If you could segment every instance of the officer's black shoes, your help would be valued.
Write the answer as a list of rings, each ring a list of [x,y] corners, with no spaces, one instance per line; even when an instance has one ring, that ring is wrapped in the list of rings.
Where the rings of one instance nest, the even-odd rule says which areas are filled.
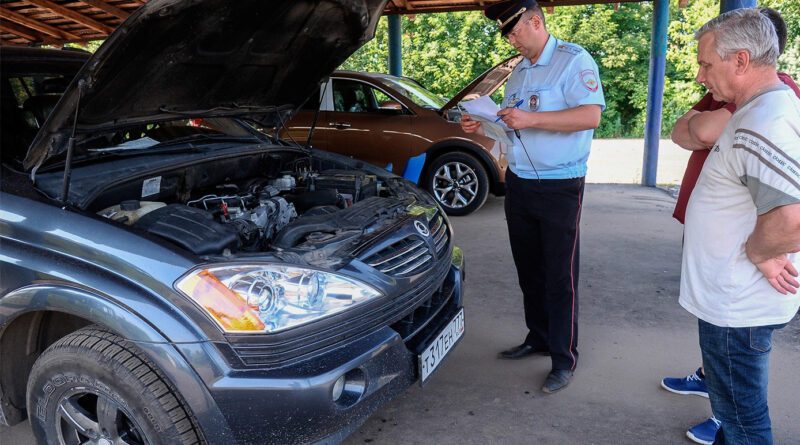
[[[537,348],[524,343],[515,347],[502,351],[498,354],[498,358],[514,360],[524,358],[533,355],[543,355],[545,356],[550,355],[549,350],[545,349]]]
[[[543,392],[548,394],[557,392],[565,388],[569,383],[574,374],[573,371],[560,369],[552,369],[548,375],[541,389]]]

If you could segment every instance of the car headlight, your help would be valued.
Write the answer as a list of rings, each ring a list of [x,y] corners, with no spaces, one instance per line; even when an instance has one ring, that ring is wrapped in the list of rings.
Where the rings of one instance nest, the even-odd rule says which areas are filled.
[[[381,296],[380,292],[365,284],[337,274],[304,268],[279,265],[216,266],[194,271],[178,281],[176,287],[208,313],[226,333],[273,333],[311,322],[349,309]]]

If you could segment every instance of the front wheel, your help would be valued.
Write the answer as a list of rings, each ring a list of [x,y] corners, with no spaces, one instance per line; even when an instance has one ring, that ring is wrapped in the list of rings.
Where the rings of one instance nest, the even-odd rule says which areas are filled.
[[[135,345],[112,333],[97,327],[88,327],[67,335],[49,347],[34,364],[27,387],[28,407],[33,432],[39,444],[75,445],[79,444],[128,445],[168,445],[177,444],[188,445],[201,443],[201,436],[185,404],[156,367]]]
[[[486,169],[476,158],[468,154],[460,152],[453,152],[441,156],[435,159],[429,169],[429,173],[426,183],[426,188],[434,197],[448,215],[459,216],[467,215],[479,209],[487,199],[489,188],[489,183]]]

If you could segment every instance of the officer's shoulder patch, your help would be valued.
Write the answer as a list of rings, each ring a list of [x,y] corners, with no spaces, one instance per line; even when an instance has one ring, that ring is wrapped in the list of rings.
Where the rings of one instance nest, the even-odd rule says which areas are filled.
[[[583,52],[583,48],[579,46],[567,43],[559,43],[556,49],[561,52],[565,52],[573,55],[577,55]]]
[[[599,88],[599,83],[597,75],[594,70],[588,69],[580,72],[580,77],[583,84],[585,88],[591,92],[597,92]]]

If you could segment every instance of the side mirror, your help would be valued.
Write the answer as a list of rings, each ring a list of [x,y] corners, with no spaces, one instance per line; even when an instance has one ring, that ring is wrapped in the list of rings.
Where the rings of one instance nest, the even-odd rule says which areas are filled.
[[[379,109],[384,110],[391,110],[400,111],[403,109],[401,104],[399,102],[391,100],[386,101],[382,102],[379,105]]]

